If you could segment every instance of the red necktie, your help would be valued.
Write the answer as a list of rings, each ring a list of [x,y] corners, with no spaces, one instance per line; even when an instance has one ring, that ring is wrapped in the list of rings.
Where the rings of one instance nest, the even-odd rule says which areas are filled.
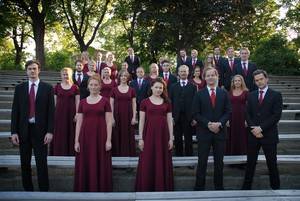
[[[243,63],[243,67],[244,75],[247,76],[248,70],[247,72],[246,63]]]
[[[211,89],[211,93],[210,97],[213,108],[215,107],[216,97],[215,91],[212,87]]]
[[[167,73],[165,74],[164,75],[164,80],[167,84],[168,82],[168,77]]]
[[[29,119],[33,118],[34,116],[35,118],[35,92],[34,88],[35,84],[33,83],[32,82],[29,94]]]
[[[197,60],[193,59],[193,63],[192,64],[193,68],[195,68],[196,61]]]
[[[264,91],[260,90],[259,93],[259,104],[261,105],[263,101],[263,95]]]
[[[80,86],[81,84],[81,73],[78,73],[77,76],[78,76],[77,81],[77,85]]]

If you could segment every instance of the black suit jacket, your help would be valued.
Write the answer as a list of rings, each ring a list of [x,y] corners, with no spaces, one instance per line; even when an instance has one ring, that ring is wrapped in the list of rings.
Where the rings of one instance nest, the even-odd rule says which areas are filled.
[[[39,135],[37,140],[43,142],[44,137],[48,132],[53,134],[54,128],[54,94],[52,86],[44,82],[40,81],[39,83],[35,101],[35,123],[37,131]],[[14,94],[11,117],[11,133],[13,134],[17,133],[19,135],[20,143],[24,141],[28,140],[28,135],[29,113],[28,107],[29,103],[29,82],[27,81],[16,86]]]
[[[219,82],[218,86],[224,86],[224,74],[223,63],[224,63],[226,58],[225,58],[221,56],[220,55],[218,62],[215,58],[214,56],[214,58],[215,66],[218,72],[219,76]]]
[[[202,140],[207,140],[211,138],[211,137],[215,137],[216,139],[225,140],[226,127],[226,123],[229,119],[231,114],[231,105],[228,94],[224,89],[217,87],[216,92],[216,103],[215,108],[213,108],[210,100],[210,96],[207,87],[197,92],[194,97],[193,102],[193,118],[198,122],[197,130],[198,138]],[[222,126],[219,133],[215,134],[208,129],[208,122],[221,122]]]
[[[88,95],[89,97],[89,92],[87,88],[87,84],[89,77],[89,76],[85,74],[84,73],[83,78],[80,85],[78,85],[77,80],[75,78],[75,73],[73,73],[72,80],[73,78],[73,83],[77,85],[79,87],[80,93],[80,99],[83,99],[87,97]]]
[[[263,144],[279,143],[278,134],[278,128],[277,124],[281,118],[282,108],[282,98],[281,93],[275,91],[269,88],[268,89],[263,100],[261,106],[258,101],[258,90],[253,91],[249,94],[246,109],[246,119],[248,126],[249,133],[248,138],[248,143],[255,143],[259,142]],[[262,130],[263,138],[257,139],[250,131],[251,126],[260,126]]]
[[[127,62],[128,66],[128,72],[132,75],[136,73],[136,69],[139,67],[141,62],[139,57],[136,55],[134,55],[134,60],[132,63],[132,59],[131,61],[130,56],[127,56],[124,61]]]
[[[141,88],[139,88],[137,79],[134,79],[134,80],[130,82],[130,87],[134,88],[134,89],[136,93],[136,101],[138,105],[139,107],[139,105],[143,99],[147,98],[149,96],[148,93],[150,89],[150,85],[149,81],[144,78],[142,83]]]
[[[171,87],[173,84],[177,82],[177,77],[175,76],[170,72],[169,74],[169,78],[167,84],[166,82],[167,86],[168,94],[170,93]],[[164,78],[163,75],[163,74],[162,72],[159,76],[159,77]]]
[[[254,82],[253,76],[253,72],[258,69],[257,68],[255,64],[249,61],[248,64],[248,70],[247,75],[245,75],[242,67],[241,60],[238,60],[240,61],[236,63],[236,66],[234,74],[236,75],[237,74],[242,75],[245,81],[246,85],[250,92],[256,90],[257,88],[257,87]]]
[[[192,108],[193,98],[197,90],[196,86],[192,83],[188,82],[185,87],[183,87],[181,85],[179,81],[171,86],[170,94],[170,98],[172,105],[172,114],[176,125],[177,121],[178,123],[180,112],[184,112],[188,122],[192,120]]]
[[[233,68],[232,70],[229,63],[229,59],[228,58],[224,58],[222,61],[222,66],[221,68],[223,72],[221,73],[223,73],[222,77],[223,81],[223,85],[228,91],[230,90],[231,82],[232,79],[235,74],[235,69],[237,65],[238,62],[240,62],[240,60],[236,58],[234,58],[233,64]]]
[[[178,73],[178,68],[182,65],[187,65],[189,68],[189,72],[192,72],[193,68],[192,69],[192,64],[191,57],[187,56],[186,60],[184,62],[181,57],[178,57],[177,59],[176,74]]]

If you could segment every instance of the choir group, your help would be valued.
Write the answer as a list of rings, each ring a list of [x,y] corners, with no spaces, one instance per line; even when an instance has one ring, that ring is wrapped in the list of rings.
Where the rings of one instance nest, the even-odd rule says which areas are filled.
[[[70,68],[62,68],[61,73],[61,82],[53,88],[39,79],[40,65],[38,61],[28,61],[25,66],[29,80],[16,87],[13,101],[11,131],[13,144],[20,146],[20,152],[23,186],[25,190],[33,191],[30,161],[33,148],[36,159],[39,189],[46,192],[49,188],[47,164],[47,147],[50,147],[50,156],[75,156],[75,170],[74,191],[109,192],[113,190],[112,173],[112,156],[139,156],[135,187],[135,191],[170,191],[174,189],[173,178],[172,151],[174,146],[175,156],[193,156],[193,135],[197,135],[198,147],[198,161],[195,190],[204,190],[208,156],[212,147],[214,162],[214,184],[216,190],[223,190],[223,155],[247,155],[247,164],[237,167],[246,169],[245,178],[242,189],[251,189],[257,157],[261,146],[264,150],[270,175],[270,181],[272,189],[278,189],[280,185],[276,154],[278,139],[277,123],[281,117],[282,103],[281,94],[268,88],[268,76],[265,71],[257,69],[254,63],[249,61],[250,51],[246,48],[241,48],[237,58],[232,47],[226,49],[227,57],[221,56],[221,47],[214,47],[213,54],[209,54],[203,62],[199,59],[197,50],[191,50],[191,57],[181,48],[175,72],[171,72],[172,64],[168,59],[162,58],[156,63],[151,63],[147,77],[139,59],[132,48],[128,48],[128,54],[119,70],[114,62],[114,56],[110,51],[103,62],[101,52],[97,52],[93,61],[86,52],[82,53],[81,59],[76,60],[74,71]],[[136,148],[136,137],[138,141],[139,153]]]

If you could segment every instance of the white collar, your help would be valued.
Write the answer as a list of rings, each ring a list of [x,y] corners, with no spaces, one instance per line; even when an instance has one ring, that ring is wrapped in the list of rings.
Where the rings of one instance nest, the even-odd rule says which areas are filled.
[[[207,84],[207,88],[209,92],[210,92],[212,88],[213,88],[216,93],[216,88],[218,87],[209,87]]]
[[[268,89],[268,85],[263,89],[259,89],[259,91],[263,91],[264,93],[262,94],[266,94],[266,93]]]
[[[30,79],[29,82],[29,86],[30,86],[34,83],[36,87],[39,85],[40,81],[40,79],[36,80],[35,82],[32,82]]]

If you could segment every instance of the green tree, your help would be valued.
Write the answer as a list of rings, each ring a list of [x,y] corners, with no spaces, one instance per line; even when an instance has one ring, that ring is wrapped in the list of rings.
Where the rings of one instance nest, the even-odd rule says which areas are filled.
[[[282,75],[288,74],[295,75],[300,75],[300,67],[299,56],[296,50],[290,47],[288,42],[284,36],[276,34],[271,37],[272,38],[259,40],[259,44],[252,56],[253,60],[255,61],[259,68],[262,68],[266,70],[270,73]]]

